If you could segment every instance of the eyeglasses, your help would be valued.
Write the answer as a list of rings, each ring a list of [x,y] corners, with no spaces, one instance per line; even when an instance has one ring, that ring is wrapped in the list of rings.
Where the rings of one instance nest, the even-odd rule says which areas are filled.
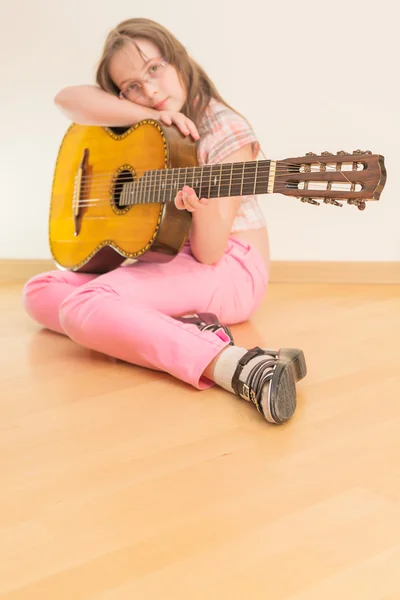
[[[146,71],[146,76],[139,79],[141,80],[131,82],[125,89],[121,90],[119,96],[129,100],[134,101],[138,99],[143,93],[143,87],[142,83],[148,83],[162,78],[165,72],[165,68],[168,64],[168,61],[164,59],[155,59],[148,67]]]

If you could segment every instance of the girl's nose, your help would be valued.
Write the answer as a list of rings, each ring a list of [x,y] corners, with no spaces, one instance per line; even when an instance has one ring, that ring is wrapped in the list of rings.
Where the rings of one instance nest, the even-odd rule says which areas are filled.
[[[157,89],[157,87],[156,82],[152,80],[148,80],[148,81],[142,83],[142,88],[145,92],[147,96],[155,95],[153,94],[156,93]]]

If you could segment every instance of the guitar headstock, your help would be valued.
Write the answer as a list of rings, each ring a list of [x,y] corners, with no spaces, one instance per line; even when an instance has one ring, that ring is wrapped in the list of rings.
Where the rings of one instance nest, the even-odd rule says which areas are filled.
[[[342,151],[337,152],[336,155],[326,151],[318,155],[311,152],[302,157],[293,158],[277,161],[274,186],[273,192],[298,197],[301,201],[317,205],[321,202],[341,207],[343,202],[357,206],[361,210],[365,209],[366,201],[379,199],[386,182],[386,172],[383,155],[373,154],[369,151],[355,150],[352,154]]]

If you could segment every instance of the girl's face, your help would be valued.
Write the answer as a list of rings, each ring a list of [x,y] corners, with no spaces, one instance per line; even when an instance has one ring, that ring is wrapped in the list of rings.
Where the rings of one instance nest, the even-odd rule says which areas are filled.
[[[160,55],[160,50],[154,43],[146,39],[134,39],[144,57],[138,51],[134,43],[127,42],[110,60],[109,73],[114,83],[121,91],[121,96],[133,102],[159,110],[170,110],[180,112],[186,100],[187,95],[181,83],[175,67],[165,62],[164,57]]]

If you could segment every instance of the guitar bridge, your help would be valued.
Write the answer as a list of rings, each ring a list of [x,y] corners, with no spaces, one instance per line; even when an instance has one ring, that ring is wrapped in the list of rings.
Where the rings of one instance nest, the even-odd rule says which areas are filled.
[[[85,176],[87,176],[89,151],[87,147],[83,153],[82,159],[79,166],[77,174],[75,178],[75,182],[73,195],[72,202],[73,216],[74,222],[74,236],[78,236],[80,231],[81,219],[80,220],[84,192],[85,180]]]

